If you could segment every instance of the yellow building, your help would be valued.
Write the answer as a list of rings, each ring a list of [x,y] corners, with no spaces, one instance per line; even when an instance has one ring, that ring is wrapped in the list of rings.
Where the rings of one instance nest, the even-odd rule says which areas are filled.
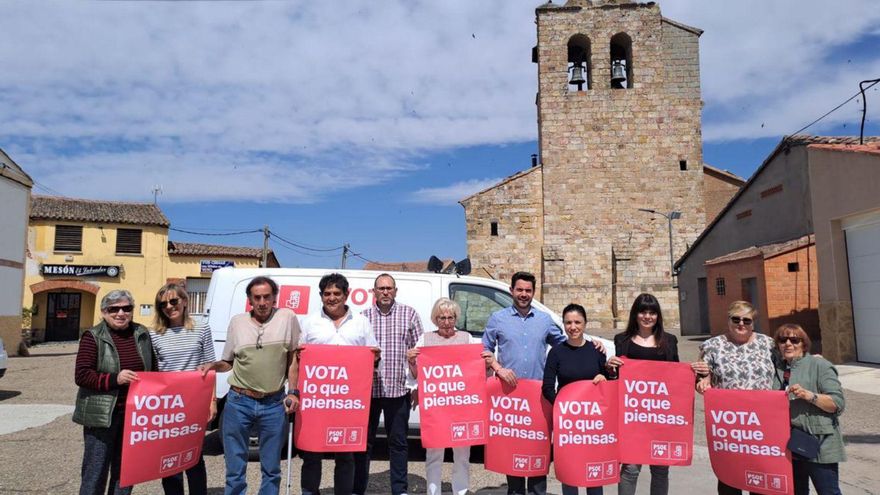
[[[34,341],[54,341],[77,340],[81,330],[95,325],[100,319],[100,300],[110,290],[125,289],[131,292],[135,300],[134,321],[150,326],[156,309],[153,304],[156,291],[164,284],[171,281],[185,284],[191,295],[191,312],[201,312],[212,270],[223,266],[260,267],[262,249],[168,241],[169,220],[156,205],[147,203],[110,202],[40,196],[32,196],[31,203],[23,306],[33,309],[31,326]],[[278,266],[277,260],[270,250],[267,266]]]

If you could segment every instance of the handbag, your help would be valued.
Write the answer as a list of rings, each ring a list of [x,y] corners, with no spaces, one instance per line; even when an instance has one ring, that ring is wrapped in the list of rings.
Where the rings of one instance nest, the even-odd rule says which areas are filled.
[[[806,459],[814,459],[818,457],[820,442],[818,438],[796,427],[792,427],[789,441],[786,447],[794,454],[796,454]]]

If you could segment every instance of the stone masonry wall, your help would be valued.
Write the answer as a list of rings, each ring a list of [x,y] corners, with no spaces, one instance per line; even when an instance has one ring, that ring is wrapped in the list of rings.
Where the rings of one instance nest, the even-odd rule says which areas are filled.
[[[659,298],[670,326],[678,325],[677,293],[671,281],[667,219],[639,211],[641,207],[661,212],[680,211],[683,217],[673,222],[674,258],[683,253],[705,226],[701,140],[698,34],[662,20],[657,4],[580,2],[583,7],[542,7],[537,10],[539,90],[538,112],[541,160],[543,167],[543,301],[557,311],[570,301],[584,304],[594,326],[624,325],[633,299],[639,292],[652,292]],[[577,33],[589,37],[591,48],[591,89],[568,91],[567,41]],[[632,39],[632,89],[610,89],[610,38],[623,31]],[[686,170],[681,170],[680,161],[686,161]]]
[[[467,221],[467,250],[473,266],[472,275],[489,277],[508,282],[515,271],[528,271],[535,274],[539,281],[537,292],[540,297],[540,272],[543,206],[542,197],[542,167],[535,167],[514,175],[490,189],[472,196],[462,201]],[[491,222],[498,222],[498,236],[491,236]]]

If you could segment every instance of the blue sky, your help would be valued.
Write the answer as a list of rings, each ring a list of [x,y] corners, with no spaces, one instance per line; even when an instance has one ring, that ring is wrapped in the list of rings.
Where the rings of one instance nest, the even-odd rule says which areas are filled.
[[[530,154],[536,152],[536,69],[529,59],[535,40],[534,11],[537,1],[406,1],[352,2],[45,2],[11,1],[0,3],[0,27],[6,41],[0,47],[5,76],[0,79],[0,146],[37,181],[36,193],[100,199],[150,201],[154,185],[162,188],[158,201],[175,228],[216,233],[257,229],[265,225],[285,239],[316,248],[334,248],[348,242],[363,258],[384,261],[425,259],[432,254],[459,259],[466,256],[464,214],[457,200],[529,166]],[[747,178],[784,135],[797,130],[856,93],[860,80],[880,77],[880,12],[871,0],[845,1],[671,0],[660,3],[664,16],[706,30],[701,39],[704,161]],[[338,267],[342,252],[302,251],[274,240],[271,244],[284,266]],[[859,97],[806,131],[815,134],[857,134],[861,108]],[[262,235],[200,236],[171,232],[174,240],[260,246]],[[870,90],[867,134],[880,134],[880,91]]]

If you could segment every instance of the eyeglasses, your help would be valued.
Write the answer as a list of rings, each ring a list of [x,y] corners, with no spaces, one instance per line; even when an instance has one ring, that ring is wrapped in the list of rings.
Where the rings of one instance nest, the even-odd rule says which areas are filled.
[[[262,341],[264,332],[264,328],[262,325],[259,327],[258,334],[256,344],[256,349],[262,349],[263,345]]]
[[[456,319],[456,317],[454,316],[438,316],[435,318],[439,321],[452,321]]]
[[[180,303],[180,299],[178,298],[172,298],[167,301],[163,301],[159,303],[159,305],[160,309],[164,309],[170,306],[174,306],[175,307]]]
[[[802,343],[803,339],[799,337],[793,336],[779,336],[777,339],[777,343],[781,345],[786,343],[786,341],[790,341],[793,345],[797,345]]]
[[[730,320],[734,325],[738,325],[741,323],[745,326],[750,326],[754,323],[752,318],[744,317],[732,316],[731,315]]]
[[[393,291],[397,288],[395,287],[388,286],[385,286],[381,287],[374,287],[374,290],[378,292],[389,292]]]
[[[132,305],[126,305],[122,306],[110,306],[103,310],[109,314],[117,314],[120,310],[124,313],[132,313],[134,306]]]

